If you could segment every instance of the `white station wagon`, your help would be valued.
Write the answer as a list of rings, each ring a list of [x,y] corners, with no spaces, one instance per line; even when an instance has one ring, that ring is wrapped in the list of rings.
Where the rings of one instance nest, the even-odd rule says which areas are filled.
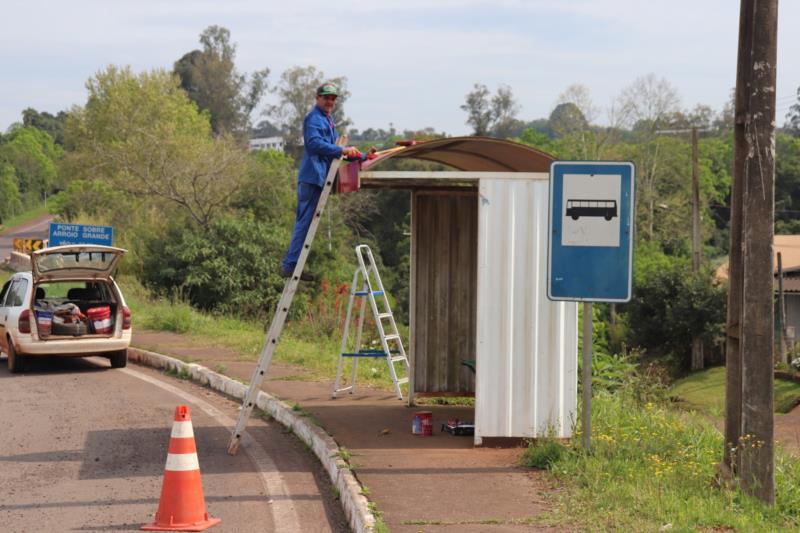
[[[131,339],[131,314],[112,275],[125,250],[112,247],[92,245],[65,245],[37,251],[31,255],[31,272],[17,272],[0,289],[0,351],[6,354],[9,371],[13,373],[23,371],[27,358],[41,356],[63,356],[78,357],[94,355],[108,357],[112,367],[119,368],[127,365],[127,352]]]

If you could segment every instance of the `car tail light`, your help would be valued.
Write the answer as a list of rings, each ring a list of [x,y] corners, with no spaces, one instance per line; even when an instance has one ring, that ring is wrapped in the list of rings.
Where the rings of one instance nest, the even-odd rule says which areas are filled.
[[[20,333],[29,334],[31,333],[30,313],[30,309],[24,309],[21,313],[18,320],[18,328]]]
[[[123,318],[122,329],[125,330],[131,329],[132,321],[132,316],[130,310],[126,305],[122,307]]]

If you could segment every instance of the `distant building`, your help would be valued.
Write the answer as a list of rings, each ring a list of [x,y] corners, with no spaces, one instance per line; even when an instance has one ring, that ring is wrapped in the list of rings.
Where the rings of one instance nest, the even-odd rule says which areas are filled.
[[[283,137],[277,136],[271,137],[253,138],[249,140],[249,148],[251,151],[258,150],[271,150],[284,151],[285,144]]]
[[[773,259],[774,287],[776,296],[779,288],[777,255],[780,251],[784,280],[784,288],[786,312],[787,335],[790,345],[796,343],[800,334],[800,235],[774,235],[773,244]],[[715,271],[715,277],[719,280],[728,280],[728,261],[726,261]],[[779,311],[776,306],[775,317],[776,328],[780,318]]]

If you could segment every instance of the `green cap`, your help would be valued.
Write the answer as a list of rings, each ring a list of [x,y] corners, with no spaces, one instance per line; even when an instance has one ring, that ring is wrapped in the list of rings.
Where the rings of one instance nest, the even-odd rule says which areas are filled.
[[[330,83],[325,83],[317,88],[316,94],[317,96],[332,95],[338,96],[339,94],[338,88],[334,85]]]

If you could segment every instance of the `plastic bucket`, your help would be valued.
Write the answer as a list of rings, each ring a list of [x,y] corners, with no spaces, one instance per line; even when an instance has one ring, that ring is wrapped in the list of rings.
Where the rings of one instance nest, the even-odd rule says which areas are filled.
[[[422,436],[432,436],[433,434],[432,412],[428,411],[414,413],[412,421],[412,434]]]
[[[39,338],[47,338],[51,335],[52,329],[52,324],[54,313],[49,311],[35,311],[37,330]]]
[[[109,306],[100,306],[102,307],[91,308],[87,310],[87,315],[92,326],[93,333],[102,334],[108,334],[112,332],[111,310]]]

